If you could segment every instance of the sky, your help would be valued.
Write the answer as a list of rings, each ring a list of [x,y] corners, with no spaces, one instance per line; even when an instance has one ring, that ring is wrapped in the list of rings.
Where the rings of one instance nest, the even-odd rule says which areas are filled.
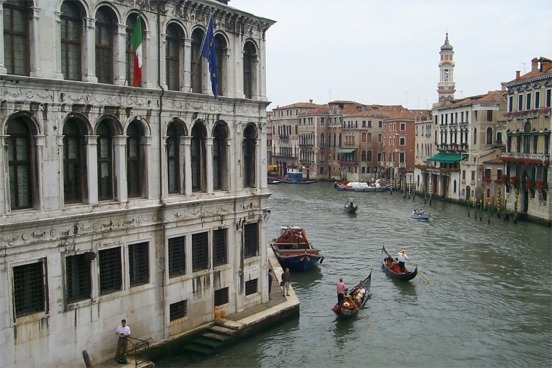
[[[447,33],[454,52],[454,80],[456,88],[455,98],[474,96],[501,89],[501,83],[514,80],[516,71],[523,73],[531,71],[531,59],[541,57],[552,59],[552,0],[287,0],[230,0],[229,6],[278,22],[266,32],[267,74],[267,98],[271,103],[268,109],[311,100],[320,105],[335,100],[348,100],[366,104],[401,105],[410,109],[429,109],[438,101],[437,86],[439,79],[439,53]]]

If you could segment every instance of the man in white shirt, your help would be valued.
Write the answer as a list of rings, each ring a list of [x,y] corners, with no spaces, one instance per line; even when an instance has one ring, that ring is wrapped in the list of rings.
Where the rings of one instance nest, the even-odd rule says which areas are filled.
[[[126,363],[126,357],[128,342],[127,338],[131,333],[130,327],[126,325],[126,321],[124,318],[121,322],[121,325],[116,328],[116,333],[119,337],[117,347],[116,355],[116,359],[118,363]]]
[[[407,262],[408,257],[405,253],[405,251],[403,248],[398,254],[398,263],[400,268],[400,272],[402,273],[406,273],[405,264],[406,260]]]

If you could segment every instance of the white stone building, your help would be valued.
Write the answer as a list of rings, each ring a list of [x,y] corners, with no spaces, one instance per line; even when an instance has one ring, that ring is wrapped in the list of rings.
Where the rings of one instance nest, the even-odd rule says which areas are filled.
[[[155,344],[175,338],[214,319],[267,301],[266,209],[268,194],[266,175],[265,33],[274,22],[227,6],[227,1],[199,0],[188,1],[0,0],[0,114],[0,360],[2,366],[82,366],[82,350],[88,351],[94,364],[114,358],[116,339],[114,329],[124,317],[132,329],[132,336]],[[214,20],[214,46],[216,51],[217,99],[213,98],[207,60],[199,56],[210,13]],[[143,69],[141,82],[133,88],[134,50],[128,43],[138,18],[142,24]]]

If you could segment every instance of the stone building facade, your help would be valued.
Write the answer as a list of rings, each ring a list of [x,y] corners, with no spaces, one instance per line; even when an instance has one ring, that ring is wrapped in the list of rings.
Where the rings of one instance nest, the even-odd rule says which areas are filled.
[[[552,60],[542,57],[531,60],[531,71],[522,75],[517,71],[515,79],[503,84],[507,91],[507,110],[504,114],[506,127],[505,131],[506,149],[500,158],[506,166],[504,179],[498,184],[507,193],[502,197],[509,211],[524,215],[552,224],[552,211],[550,195],[551,179],[552,173],[550,164],[552,120],[551,114],[552,98]]]
[[[266,205],[269,194],[266,182],[266,140],[265,33],[274,22],[227,6],[225,1],[200,0],[188,1],[45,1],[0,0],[0,97],[0,340],[0,358],[4,366],[82,366],[82,350],[88,351],[94,364],[113,357],[116,343],[115,328],[124,317],[132,328],[132,336],[155,344],[174,339],[214,319],[267,301]],[[213,18],[218,98],[214,99],[207,60],[199,55],[210,14]],[[135,88],[131,82],[135,66],[129,41],[138,20],[142,26],[142,79]]]

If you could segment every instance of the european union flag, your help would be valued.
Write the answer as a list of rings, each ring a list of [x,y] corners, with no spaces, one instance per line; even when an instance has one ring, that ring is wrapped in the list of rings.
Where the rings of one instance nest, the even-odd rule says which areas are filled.
[[[215,98],[217,98],[217,87],[218,83],[217,70],[216,55],[214,41],[213,20],[211,14],[209,21],[207,29],[203,43],[201,51],[201,56],[207,59],[209,64],[209,71],[213,93]]]

